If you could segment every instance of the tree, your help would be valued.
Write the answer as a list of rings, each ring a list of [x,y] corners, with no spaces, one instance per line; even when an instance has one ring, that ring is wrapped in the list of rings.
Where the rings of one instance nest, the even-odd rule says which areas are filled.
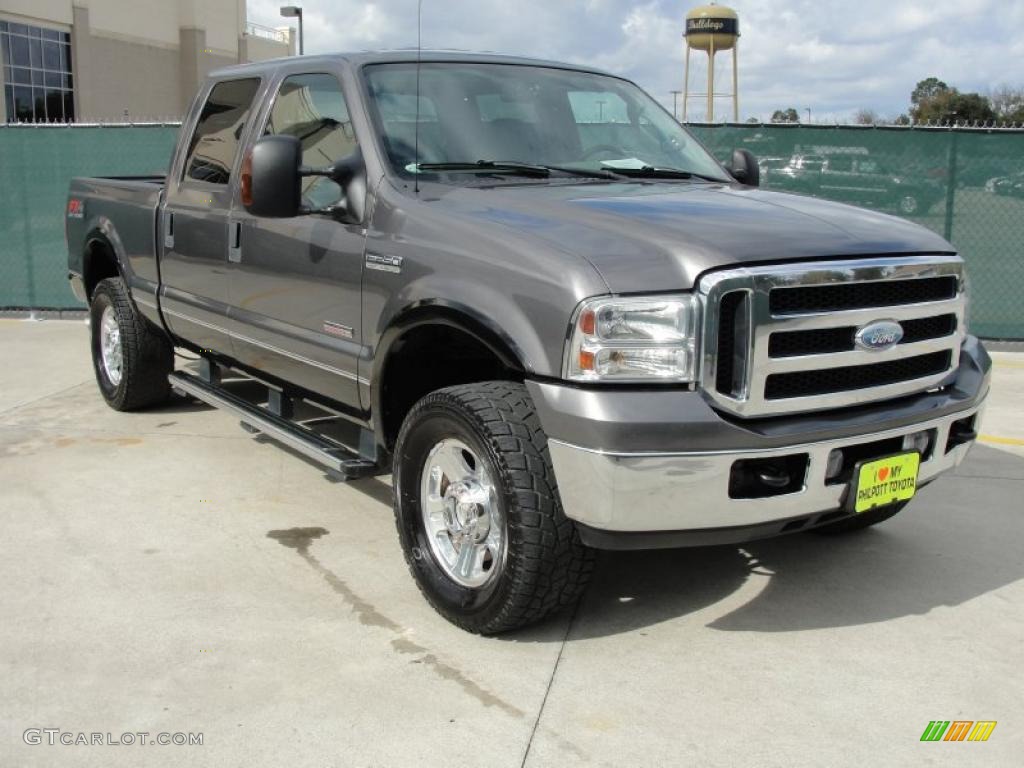
[[[996,114],[985,96],[977,93],[963,93],[955,92],[948,100],[948,121],[973,123],[978,122],[984,123],[995,122]]]
[[[995,120],[996,114],[986,97],[977,93],[963,93],[932,76],[919,82],[911,94],[911,104],[910,115],[917,123],[932,122],[937,124],[988,122]]]
[[[896,117],[894,121],[894,125],[905,126],[911,124],[911,119],[906,113],[902,113]]]
[[[799,123],[800,121],[798,111],[794,108],[790,107],[785,110],[778,110],[774,111],[771,118],[771,122],[776,123]]]
[[[762,121],[758,118],[754,117],[751,117],[747,118],[746,122],[750,124],[758,124]]]
[[[880,123],[881,120],[877,112],[868,108],[864,108],[857,110],[853,117],[854,123],[861,125],[874,125]]]
[[[911,95],[911,103],[915,108],[925,102],[930,101],[943,93],[947,93],[952,89],[944,82],[935,77],[930,77],[918,82]]]
[[[999,121],[1018,123],[1024,122],[1024,87],[1019,86],[1015,87],[1003,85],[990,92],[989,101]]]

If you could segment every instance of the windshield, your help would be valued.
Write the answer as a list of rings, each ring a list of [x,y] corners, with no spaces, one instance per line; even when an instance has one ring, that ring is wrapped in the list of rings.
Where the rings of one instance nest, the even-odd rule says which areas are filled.
[[[634,84],[608,76],[536,66],[469,63],[423,63],[419,75],[418,103],[416,63],[371,65],[364,71],[390,163],[397,173],[407,177],[428,171],[423,166],[458,163],[515,162],[579,170],[617,172],[648,168],[675,169],[727,181],[720,165],[658,104]],[[417,166],[416,149],[417,113],[419,121]]]

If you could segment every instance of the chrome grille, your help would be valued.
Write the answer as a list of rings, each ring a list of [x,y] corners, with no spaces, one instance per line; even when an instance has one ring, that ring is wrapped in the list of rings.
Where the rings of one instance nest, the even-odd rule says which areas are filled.
[[[699,285],[704,302],[702,387],[721,409],[745,417],[812,411],[854,405],[920,392],[939,385],[959,365],[959,350],[965,334],[963,262],[958,256],[914,256],[752,267],[710,273]],[[854,340],[859,329],[881,320],[898,321],[903,329],[903,340],[886,350],[859,349]]]

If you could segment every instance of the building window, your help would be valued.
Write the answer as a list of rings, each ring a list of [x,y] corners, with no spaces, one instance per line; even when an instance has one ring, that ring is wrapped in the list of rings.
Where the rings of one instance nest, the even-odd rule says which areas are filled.
[[[70,34],[63,32],[0,20],[0,52],[4,69],[6,114],[8,122],[74,122],[73,84],[70,48]]]

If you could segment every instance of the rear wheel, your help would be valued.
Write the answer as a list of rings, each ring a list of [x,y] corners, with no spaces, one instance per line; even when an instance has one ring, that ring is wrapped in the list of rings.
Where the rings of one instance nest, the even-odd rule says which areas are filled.
[[[93,365],[99,389],[108,405],[116,410],[126,411],[158,404],[167,400],[170,394],[168,375],[173,369],[173,348],[166,336],[138,313],[131,301],[123,281],[119,278],[109,278],[100,282],[95,289],[90,304],[90,328]]]
[[[906,506],[907,502],[898,502],[891,505],[874,509],[831,523],[812,529],[811,532],[826,535],[837,535],[865,529],[889,519],[894,516]]]
[[[920,204],[918,198],[912,194],[906,194],[899,199],[898,206],[900,213],[907,215],[913,215],[919,212]]]
[[[449,387],[420,399],[405,419],[396,446],[394,465],[395,509],[396,523],[408,566],[423,595],[446,619],[471,632],[491,634],[514,629],[537,621],[578,599],[588,582],[593,563],[592,553],[583,545],[573,523],[563,514],[545,437],[524,385],[500,381]]]

